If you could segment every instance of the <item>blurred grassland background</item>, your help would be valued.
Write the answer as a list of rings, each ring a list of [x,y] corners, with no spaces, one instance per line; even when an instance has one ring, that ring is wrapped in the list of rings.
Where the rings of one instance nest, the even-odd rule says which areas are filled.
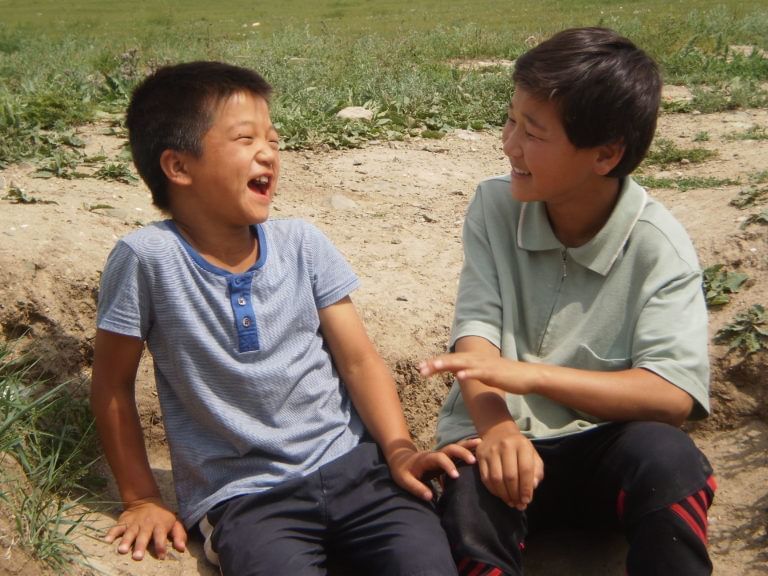
[[[316,146],[351,147],[371,139],[397,139],[412,135],[437,137],[454,128],[482,129],[500,124],[511,92],[508,66],[476,68],[460,65],[470,60],[512,60],[527,48],[559,29],[579,25],[605,25],[628,35],[660,61],[667,83],[686,85],[694,91],[694,101],[676,104],[678,112],[696,109],[703,112],[767,104],[768,61],[761,52],[768,49],[768,5],[762,0],[713,2],[701,0],[560,1],[550,0],[331,0],[260,2],[188,0],[182,3],[159,0],[106,1],[88,0],[0,0],[0,165],[32,157],[48,157],[76,143],[67,132],[102,113],[121,114],[135,82],[160,64],[197,59],[219,59],[257,69],[277,88],[272,111],[286,150]],[[348,105],[364,106],[375,112],[373,122],[341,122],[334,113]],[[750,46],[754,51],[734,51],[732,46]]]

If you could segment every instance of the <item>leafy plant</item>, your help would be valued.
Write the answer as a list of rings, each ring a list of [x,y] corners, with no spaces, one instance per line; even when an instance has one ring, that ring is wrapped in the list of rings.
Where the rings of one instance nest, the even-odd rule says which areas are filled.
[[[116,181],[121,183],[130,184],[138,181],[138,179],[132,172],[128,165],[122,162],[117,162],[113,163],[108,163],[99,168],[94,174],[96,178],[104,180]]]
[[[57,204],[57,202],[50,200],[42,200],[36,197],[30,196],[21,188],[15,185],[11,185],[8,192],[4,198],[11,201],[14,204]]]
[[[741,190],[736,197],[729,202],[730,205],[740,209],[742,209],[762,203],[768,200],[768,187],[760,188],[756,186],[752,186],[748,188]]]
[[[749,225],[757,223],[762,224],[768,224],[768,210],[765,210],[759,213],[752,214],[745,219],[740,226],[741,230],[749,226]]]
[[[703,288],[706,300],[707,306],[712,307],[727,304],[730,300],[730,294],[737,293],[748,278],[746,274],[735,272],[728,272],[723,264],[715,264],[704,269],[703,274]]]
[[[726,139],[731,141],[738,140],[768,140],[768,129],[762,126],[754,125],[743,131],[733,133],[726,136]]]
[[[742,350],[747,356],[768,348],[768,315],[762,305],[756,304],[745,311],[736,315],[731,323],[720,329],[716,334],[714,340],[717,343],[727,344],[729,353],[735,350]]]

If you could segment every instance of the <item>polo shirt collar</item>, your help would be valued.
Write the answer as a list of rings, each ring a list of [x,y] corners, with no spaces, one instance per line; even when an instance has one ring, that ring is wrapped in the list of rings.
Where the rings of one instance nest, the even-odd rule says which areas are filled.
[[[618,201],[605,225],[590,241],[579,247],[568,249],[569,255],[578,263],[603,276],[607,275],[613,264],[621,253],[647,202],[647,192],[630,177],[623,179]],[[530,251],[561,250],[565,248],[555,235],[550,225],[544,202],[529,202],[522,205],[518,223],[517,243],[520,248]]]

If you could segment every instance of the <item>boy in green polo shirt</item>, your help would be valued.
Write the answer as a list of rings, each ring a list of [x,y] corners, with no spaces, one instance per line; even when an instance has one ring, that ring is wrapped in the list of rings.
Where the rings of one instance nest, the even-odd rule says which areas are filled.
[[[451,353],[422,363],[422,376],[451,371],[457,378],[438,419],[438,444],[481,436],[476,465],[462,467],[459,479],[448,479],[442,501],[443,522],[453,546],[460,574],[522,574],[521,551],[526,534],[544,526],[621,526],[629,540],[628,575],[710,575],[712,567],[707,551],[707,514],[715,489],[710,464],[679,426],[688,418],[701,418],[708,413],[707,319],[699,266],[692,244],[682,226],[629,176],[645,156],[654,135],[662,85],[655,63],[630,41],[605,28],[581,28],[561,32],[518,58],[513,78],[516,86],[502,135],[504,152],[511,162],[511,174],[482,182],[469,208],[464,227],[465,254],[451,339]]]

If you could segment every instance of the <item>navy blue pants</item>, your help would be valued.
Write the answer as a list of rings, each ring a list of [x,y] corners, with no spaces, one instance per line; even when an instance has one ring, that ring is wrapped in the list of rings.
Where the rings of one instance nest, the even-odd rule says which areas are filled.
[[[217,506],[206,515],[213,528],[211,542],[224,576],[314,576],[327,574],[328,559],[352,574],[391,576],[448,576],[457,574],[447,539],[432,504],[415,498],[397,486],[391,478],[388,467],[375,443],[364,442],[350,452],[307,476],[287,482],[264,493],[234,498]]]
[[[707,550],[707,511],[712,501],[715,487],[710,464],[685,433],[669,425],[650,422],[631,422],[605,425],[589,431],[559,439],[533,442],[544,463],[545,478],[535,491],[533,500],[524,513],[509,507],[485,488],[476,466],[459,465],[461,474],[457,480],[447,480],[440,504],[443,525],[448,535],[461,575],[522,575],[522,547],[527,535],[546,528],[614,528],[623,530],[628,540],[627,572],[629,576],[674,575],[698,576],[711,574],[712,567]]]

